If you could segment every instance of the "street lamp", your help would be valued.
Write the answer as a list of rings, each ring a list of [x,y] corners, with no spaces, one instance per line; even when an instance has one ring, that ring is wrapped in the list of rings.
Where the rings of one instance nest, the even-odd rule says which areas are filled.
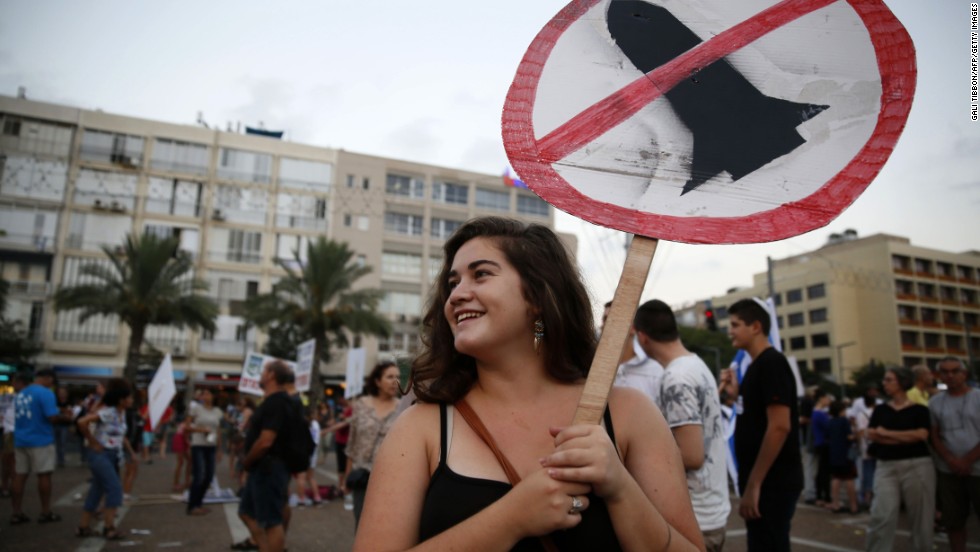
[[[851,341],[836,346],[838,362],[838,367],[840,391],[840,400],[844,400],[845,391],[844,372],[842,358],[842,349],[851,346],[856,345],[856,341]]]

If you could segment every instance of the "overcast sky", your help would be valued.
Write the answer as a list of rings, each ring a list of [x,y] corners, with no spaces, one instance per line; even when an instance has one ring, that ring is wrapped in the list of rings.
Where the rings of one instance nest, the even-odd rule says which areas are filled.
[[[493,2],[338,0],[259,2],[250,0],[139,2],[116,0],[0,0],[0,94],[13,96],[22,85],[31,99],[181,124],[194,124],[199,112],[212,127],[238,123],[285,130],[287,140],[494,174],[509,166],[501,143],[500,118],[505,95],[525,50],[537,33],[567,2],[554,0],[498,0]],[[795,238],[767,244],[711,246],[661,242],[643,298],[660,297],[675,306],[750,284],[753,273],[765,271],[766,257],[781,258],[821,246],[829,234],[853,227],[862,237],[881,232],[909,237],[913,244],[951,251],[980,250],[980,123],[970,120],[970,3],[965,0],[887,0],[887,4],[908,29],[917,50],[918,86],[908,125],[891,159],[873,184],[850,208],[826,227]],[[625,258],[623,234],[559,213],[558,228],[579,235],[579,258],[597,303],[611,298]]]

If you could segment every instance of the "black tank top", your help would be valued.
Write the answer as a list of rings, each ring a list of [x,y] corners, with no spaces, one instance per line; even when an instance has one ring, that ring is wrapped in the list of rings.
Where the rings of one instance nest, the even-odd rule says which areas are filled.
[[[420,539],[424,541],[469,518],[505,495],[513,487],[506,482],[462,476],[452,471],[447,464],[447,453],[449,441],[446,404],[440,404],[441,438],[440,461],[430,480],[423,507],[420,523]],[[589,494],[589,507],[582,514],[582,520],[575,528],[555,532],[550,535],[560,551],[621,551],[605,502],[593,494]],[[530,536],[518,542],[513,551],[543,551],[541,540]],[[607,406],[604,416],[606,429],[614,445],[615,440],[610,413]]]

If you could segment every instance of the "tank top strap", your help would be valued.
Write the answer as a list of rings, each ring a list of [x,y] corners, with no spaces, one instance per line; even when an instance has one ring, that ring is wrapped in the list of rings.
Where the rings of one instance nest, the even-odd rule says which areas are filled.
[[[450,404],[440,403],[440,432],[441,436],[440,451],[440,463],[446,466],[453,433],[453,421],[454,407]]]
[[[612,421],[611,412],[607,404],[603,417],[605,426],[608,434],[613,445],[616,446],[616,441]]]

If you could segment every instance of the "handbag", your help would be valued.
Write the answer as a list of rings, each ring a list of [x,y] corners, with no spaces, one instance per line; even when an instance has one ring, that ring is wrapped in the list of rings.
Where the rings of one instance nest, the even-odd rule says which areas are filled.
[[[371,471],[366,468],[355,468],[350,471],[345,480],[345,486],[350,489],[355,490],[363,490],[367,487]],[[378,444],[383,435],[380,428],[371,450],[371,455],[367,461],[368,464],[372,463],[374,454],[377,450]]]

